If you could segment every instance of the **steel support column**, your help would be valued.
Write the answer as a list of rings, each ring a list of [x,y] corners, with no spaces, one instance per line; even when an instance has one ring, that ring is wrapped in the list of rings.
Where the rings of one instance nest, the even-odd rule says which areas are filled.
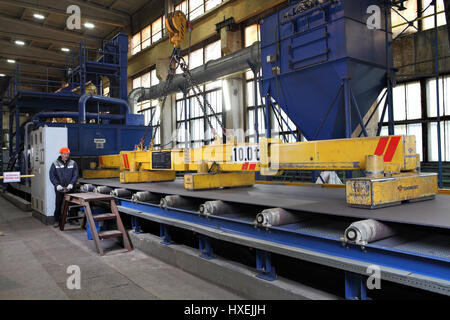
[[[257,249],[256,252],[256,267],[258,272],[257,277],[267,281],[272,281],[276,280],[277,276],[276,275],[275,269],[272,265],[271,260],[271,253],[267,251]]]
[[[349,300],[370,300],[367,296],[367,289],[364,277],[362,275],[347,271],[345,271],[345,298]]]
[[[142,233],[141,227],[140,226],[140,222],[138,217],[133,216],[131,217],[131,221],[133,232],[133,233],[138,234]]]
[[[265,122],[266,132],[265,137],[268,139],[272,138],[271,137],[271,115],[270,117],[271,109],[270,107],[271,105],[269,101],[270,100],[270,96],[268,95],[266,95],[265,100],[265,111],[266,109],[265,116]]]
[[[351,113],[352,109],[351,104],[352,106],[351,95],[351,91],[349,82],[350,78],[345,78],[343,79],[344,101],[344,108],[345,122],[345,126],[346,138],[351,138],[352,134],[352,122]],[[346,178],[350,180],[353,176],[352,171],[346,171]]]
[[[344,105],[345,125],[345,138],[351,138],[352,133],[352,129],[351,108],[351,100],[350,95],[351,97],[350,91],[349,78],[344,78],[343,80],[344,96]]]
[[[433,42],[434,47],[435,51],[434,59],[436,79],[436,86],[437,108],[437,121],[438,155],[438,184],[440,188],[443,188],[443,177],[442,154],[442,147],[441,143],[442,137],[441,137],[440,114],[440,101],[439,78],[439,63],[438,40],[437,15],[437,5],[436,0],[433,1],[434,9],[434,24],[435,24],[434,28],[435,38]]]
[[[210,238],[204,235],[199,234],[199,248],[201,252],[201,253],[200,257],[206,259],[206,260],[210,260],[214,258],[213,253],[213,251],[210,242]]]
[[[392,85],[393,75],[390,61],[390,55],[392,43],[389,39],[389,30],[391,30],[391,26],[389,23],[389,17],[391,13],[391,1],[389,0],[385,2],[385,31],[386,53],[386,69],[387,91],[387,95],[386,100],[387,98],[388,118],[388,127],[389,135],[395,135],[394,122],[393,99],[393,89]]]
[[[169,245],[173,244],[172,240],[171,239],[168,226],[164,224],[160,224],[160,237],[164,240],[160,243],[165,245]]]

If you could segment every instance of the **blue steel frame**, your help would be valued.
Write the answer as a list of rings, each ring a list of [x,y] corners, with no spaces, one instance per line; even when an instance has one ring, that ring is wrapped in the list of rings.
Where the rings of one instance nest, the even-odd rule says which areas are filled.
[[[207,218],[186,210],[173,208],[165,209],[153,204],[136,202],[126,199],[117,199],[118,205],[122,207],[167,218],[173,219],[185,223],[191,223],[201,226],[210,228],[231,234],[244,236],[259,240],[269,241],[275,244],[285,245],[331,256],[342,259],[349,259],[372,265],[378,265],[385,268],[389,268],[433,278],[443,282],[450,282],[450,260],[434,256],[368,244],[363,249],[360,245],[348,244],[343,245],[340,239],[295,230],[295,226],[273,227],[268,228],[262,227],[256,227],[253,223],[231,218],[216,216],[211,216]],[[273,280],[276,276],[270,262],[270,254],[260,252],[257,256],[257,262],[258,276],[267,280]],[[349,297],[365,298],[366,294],[364,290],[355,291],[364,279],[351,272],[346,277],[345,281]],[[161,223],[161,236],[166,244],[172,244],[167,225]]]
[[[418,32],[422,32],[413,24],[432,4],[434,7],[434,39],[427,38],[434,47],[434,52],[433,56],[435,72],[436,82],[437,112],[438,162],[438,183],[440,188],[443,188],[443,176],[441,138],[440,121],[440,102],[439,95],[440,91],[439,84],[439,65],[438,42],[437,11],[436,1],[434,0],[430,3],[428,7],[419,12],[416,18],[412,20],[409,20],[400,13],[400,8],[404,8],[404,3],[407,0],[399,0],[395,1],[391,0],[385,0],[385,24],[388,25],[388,18],[387,14],[393,11],[403,19],[407,25],[396,37],[389,41],[388,33],[386,31],[386,48],[387,70],[387,87],[385,92],[377,104],[369,118],[366,122],[366,126],[368,124],[379,107],[380,102],[386,97],[385,103],[383,108],[381,117],[378,125],[377,136],[380,135],[386,112],[388,110],[388,131],[390,136],[395,134],[394,124],[393,103],[393,83],[395,75],[389,63],[390,48],[395,40],[402,36],[409,27],[415,28]],[[358,135],[361,136],[362,132]]]
[[[365,283],[365,278],[368,278],[362,275],[351,272],[345,271],[345,298],[349,300],[371,300],[367,296],[367,287]]]
[[[86,108],[79,108],[79,102],[88,97],[97,100],[101,100],[108,104],[108,111],[113,109],[117,104],[127,107],[127,71],[128,35],[120,33],[109,41],[104,41],[102,51],[95,51],[96,57],[100,52],[100,58],[93,60],[89,52],[86,42],[80,42],[78,58],[72,55],[72,65],[67,62],[66,69],[46,67],[47,80],[33,80],[45,82],[37,86],[47,89],[43,92],[19,90],[21,86],[27,84],[25,82],[33,79],[22,77],[19,64],[15,72],[15,77],[11,80],[9,90],[9,99],[5,104],[9,109],[10,113],[9,124],[10,141],[9,148],[9,161],[7,170],[20,170],[23,174],[24,163],[29,159],[23,159],[22,153],[23,135],[24,131],[20,124],[20,115],[24,113],[35,115],[43,111],[78,111],[80,116],[85,116]],[[57,92],[53,92],[58,88],[52,87],[56,81],[48,79],[48,69],[55,69],[68,72],[72,68],[68,78],[68,86]],[[140,127],[144,132],[143,116],[130,114],[127,108],[121,108],[126,110],[122,111],[121,116],[123,115],[124,130]],[[107,77],[110,82],[110,97],[102,97],[102,77]],[[86,84],[90,80],[97,89],[98,96],[84,96],[86,89]],[[72,92],[75,87],[80,87],[80,95]],[[78,60],[79,65],[74,67],[74,64]],[[139,142],[138,137],[132,145]],[[131,145],[127,150],[133,150]],[[119,150],[124,150],[123,145]]]
[[[421,14],[427,10],[429,6],[434,5],[434,39],[428,39],[434,47],[434,62],[436,82],[437,112],[438,173],[438,183],[440,188],[443,188],[443,172],[442,157],[440,119],[440,104],[439,95],[440,91],[439,84],[439,67],[438,44],[437,15],[437,8],[436,1],[433,0],[427,8],[423,8],[422,13],[418,13],[417,17],[411,21],[404,17],[399,11],[404,5],[405,0],[384,0],[385,18],[385,25],[387,30],[391,28],[389,24],[390,19],[388,15],[393,11],[406,21],[407,25],[401,33],[391,40],[389,38],[389,33],[385,31],[386,53],[386,90],[374,109],[368,120],[364,124],[357,105],[352,105],[356,110],[360,124],[362,129],[359,135],[367,136],[366,127],[371,120],[378,109],[381,101],[386,97],[380,120],[378,125],[377,136],[380,135],[384,118],[387,110],[388,116],[388,129],[389,135],[395,135],[394,118],[393,90],[395,79],[395,73],[391,65],[391,51],[392,43],[402,35],[410,26],[415,28],[419,33],[420,31],[414,24]],[[351,137],[351,128],[349,127],[351,122],[351,109],[352,101],[357,104],[354,94],[349,92],[348,79],[343,78],[343,83],[331,105],[321,124],[315,134],[313,140],[315,140],[321,129],[342,89],[344,88],[345,113],[346,127],[346,137]],[[265,118],[266,130],[266,138],[271,138],[270,129],[270,106],[269,97],[266,97],[265,108],[266,114]],[[255,128],[258,120],[255,114]]]

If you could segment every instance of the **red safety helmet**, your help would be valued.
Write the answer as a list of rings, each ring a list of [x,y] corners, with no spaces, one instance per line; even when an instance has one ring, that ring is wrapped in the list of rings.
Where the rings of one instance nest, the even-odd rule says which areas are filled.
[[[65,153],[70,154],[70,152],[69,148],[65,147],[64,147],[60,149],[60,154]]]

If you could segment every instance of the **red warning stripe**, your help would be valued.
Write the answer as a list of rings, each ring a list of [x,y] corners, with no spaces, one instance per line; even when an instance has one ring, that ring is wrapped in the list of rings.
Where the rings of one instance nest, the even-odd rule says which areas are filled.
[[[402,137],[396,136],[394,137],[392,137],[388,146],[386,152],[384,156],[384,162],[391,162],[396,151],[401,138]]]
[[[244,170],[254,171],[256,168],[256,163],[250,163],[246,162],[248,163],[243,163],[242,165],[242,169],[240,170],[246,171]]]
[[[389,139],[389,137],[381,137],[379,141],[376,149],[374,155],[383,155],[387,144]]]
[[[128,159],[127,154],[123,154],[124,165],[126,169],[129,169],[130,168]]]

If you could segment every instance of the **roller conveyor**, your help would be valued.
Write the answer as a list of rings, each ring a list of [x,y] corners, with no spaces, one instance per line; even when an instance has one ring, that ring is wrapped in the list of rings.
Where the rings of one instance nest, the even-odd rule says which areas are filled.
[[[278,207],[291,210],[359,219],[372,219],[380,221],[431,227],[450,229],[450,197],[438,195],[432,200],[406,204],[373,210],[350,207],[345,203],[345,189],[330,189],[319,186],[256,185],[252,187],[219,190],[193,191],[185,190],[182,178],[172,182],[121,184],[118,179],[80,179],[80,183],[86,183],[117,188],[124,188],[136,191],[149,191],[162,194],[175,194],[188,197],[202,198],[206,200],[222,200],[236,203],[256,205],[270,207]]]
[[[374,210],[350,207],[345,203],[345,189],[329,189],[319,186],[287,186],[271,184],[258,185],[248,188],[241,188],[201,191],[189,191],[184,188],[182,178],[172,182],[122,184],[116,179],[82,180],[81,183],[88,183],[98,186],[108,186],[112,188],[125,188],[133,192],[142,191],[150,191],[163,197],[170,195],[179,195],[193,201],[186,206],[165,208],[154,202],[134,202],[128,199],[117,198],[119,211],[132,217],[133,228],[139,230],[139,219],[149,220],[160,224],[163,244],[171,244],[168,226],[189,230],[201,235],[200,251],[205,255],[205,243],[212,239],[234,243],[257,249],[263,255],[257,257],[257,261],[264,264],[266,254],[274,253],[331,267],[346,272],[345,284],[360,286],[369,267],[375,265],[380,267],[382,279],[400,284],[450,296],[450,221],[449,217],[450,197],[439,196],[434,200],[419,202]],[[347,228],[353,223],[365,219],[373,219],[394,227],[395,233],[385,238],[367,243],[350,243],[344,237]],[[298,222],[276,226],[256,225],[256,214],[266,208],[281,208],[303,217]],[[232,203],[236,210],[227,214],[202,216],[193,205],[210,200],[220,200]],[[258,275],[267,280],[274,276],[258,269]],[[261,270],[271,270],[270,264]],[[347,274],[360,274],[356,278]],[[212,253],[206,252],[206,256],[211,257]]]

